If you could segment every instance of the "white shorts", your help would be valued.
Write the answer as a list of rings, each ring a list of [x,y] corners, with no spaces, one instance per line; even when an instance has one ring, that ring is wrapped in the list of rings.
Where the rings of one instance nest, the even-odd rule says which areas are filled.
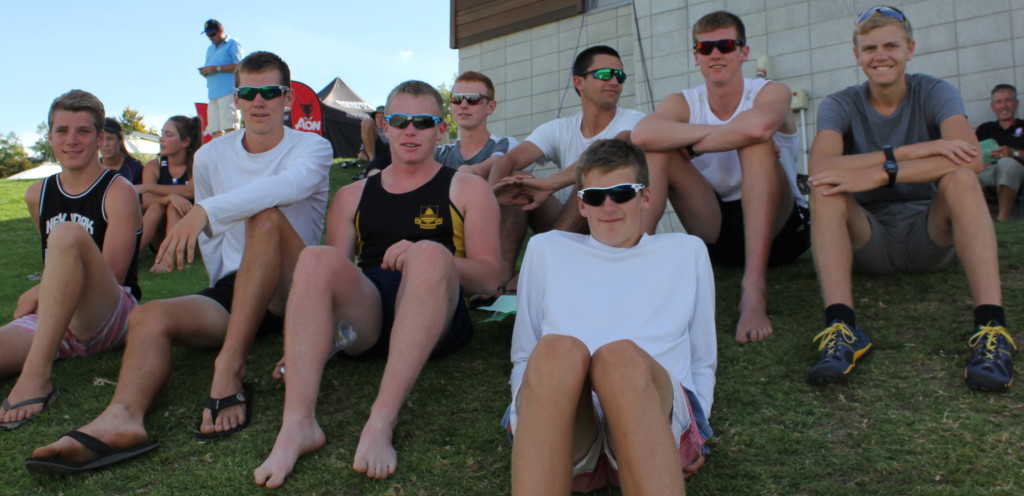
[[[233,130],[239,128],[239,120],[238,113],[234,105],[234,98],[232,93],[222,97],[210,100],[207,110],[207,124],[206,133],[211,133],[222,131]]]

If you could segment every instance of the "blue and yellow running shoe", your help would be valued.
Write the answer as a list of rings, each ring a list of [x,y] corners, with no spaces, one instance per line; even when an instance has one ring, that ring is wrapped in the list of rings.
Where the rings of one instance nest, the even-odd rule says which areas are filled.
[[[969,344],[973,349],[971,359],[965,369],[964,374],[965,383],[971,388],[989,392],[1005,392],[1009,390],[1013,382],[1012,350],[1016,350],[1016,346],[1011,336],[1005,327],[1001,325],[995,326],[990,321],[989,325],[980,325],[976,327],[976,333],[969,339]]]
[[[871,350],[872,346],[866,333],[857,328],[848,326],[845,322],[836,320],[815,337],[813,341],[820,341],[819,348],[820,353],[818,362],[811,369],[808,376],[809,382],[817,384],[828,384],[841,382],[852,372],[857,362]]]

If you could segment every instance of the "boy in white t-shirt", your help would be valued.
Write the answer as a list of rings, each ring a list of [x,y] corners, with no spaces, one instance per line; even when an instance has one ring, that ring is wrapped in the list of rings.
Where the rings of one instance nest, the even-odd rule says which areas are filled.
[[[564,494],[589,491],[612,484],[631,494],[684,494],[684,478],[703,465],[704,441],[712,434],[706,420],[712,404],[717,359],[714,314],[714,281],[706,248],[698,238],[680,233],[646,235],[642,222],[651,204],[644,153],[627,141],[612,139],[594,142],[580,158],[576,175],[579,211],[587,221],[591,235],[553,231],[533,237],[528,245],[520,278],[520,295],[512,346],[512,401],[503,423],[513,440],[512,494]]]

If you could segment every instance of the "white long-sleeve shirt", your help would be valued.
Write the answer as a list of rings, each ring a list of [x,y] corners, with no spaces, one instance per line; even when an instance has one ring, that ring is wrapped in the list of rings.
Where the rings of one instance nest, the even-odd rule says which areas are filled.
[[[204,207],[209,220],[207,228],[200,236],[199,242],[211,286],[222,277],[238,270],[244,249],[245,220],[268,208],[279,207],[306,246],[320,244],[329,188],[329,171],[333,154],[330,142],[317,135],[285,128],[284,138],[276,147],[264,153],[248,153],[241,144],[246,130],[229,133],[212,141],[196,152],[194,166],[195,203]]]
[[[513,364],[511,380],[513,399],[521,383],[529,357],[541,336],[549,334],[569,335],[580,339],[592,353],[604,344],[623,339],[631,339],[698,396],[706,418],[710,413],[713,400],[717,351],[714,315],[714,280],[705,244],[695,237],[677,233],[646,235],[632,248],[611,248],[588,236],[558,231],[533,236],[527,248],[518,285],[518,306],[512,341],[511,357]]]

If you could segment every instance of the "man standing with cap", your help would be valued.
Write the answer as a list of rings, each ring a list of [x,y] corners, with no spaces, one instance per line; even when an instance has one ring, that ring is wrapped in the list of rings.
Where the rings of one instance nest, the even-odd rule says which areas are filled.
[[[206,78],[208,90],[207,126],[206,131],[215,138],[238,128],[238,115],[233,103],[234,78],[233,74],[237,63],[241,60],[243,55],[241,45],[235,40],[226,35],[220,22],[214,19],[210,19],[205,22],[203,33],[208,37],[212,44],[207,50],[204,66],[198,69],[201,75]]]

